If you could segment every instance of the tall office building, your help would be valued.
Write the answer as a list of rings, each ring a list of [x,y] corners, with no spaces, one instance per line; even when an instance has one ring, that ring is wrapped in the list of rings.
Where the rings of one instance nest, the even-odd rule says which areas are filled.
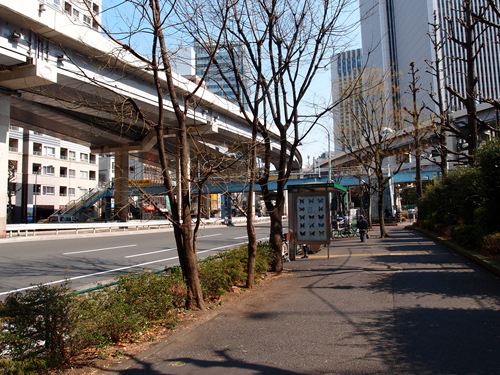
[[[435,90],[434,77],[426,72],[427,68],[426,61],[435,61],[433,48],[428,34],[431,30],[431,25],[435,12],[440,28],[440,39],[443,43],[443,47],[438,58],[443,59],[445,83],[463,95],[465,91],[465,65],[463,61],[465,53],[458,44],[449,40],[449,31],[453,29],[457,37],[463,40],[464,36],[463,30],[458,24],[463,15],[461,11],[463,0],[359,0],[361,19],[362,45],[364,60],[369,68],[381,69],[385,73],[392,72],[384,82],[386,89],[391,91],[395,113],[409,102],[408,88],[410,81],[408,73],[410,63],[415,61],[415,66],[419,69],[420,83],[423,89],[419,94],[417,101],[432,105],[426,90]],[[478,98],[499,98],[500,85],[500,46],[494,28],[488,28],[479,38],[477,45],[483,45],[478,57],[476,67],[476,74],[478,78]],[[446,91],[444,93],[451,111],[462,109],[462,104]],[[473,6],[476,10],[481,6],[486,5],[486,0],[473,0]],[[498,23],[496,16],[489,11],[488,17]]]
[[[332,76],[332,97],[335,101],[340,99],[347,93],[352,91],[352,95],[338,105],[333,111],[334,135],[334,151],[345,151],[349,148],[347,142],[353,147],[355,144],[355,132],[357,128],[355,125],[355,116],[359,109],[358,99],[361,94],[361,82],[359,76],[362,66],[362,53],[361,49],[354,49],[335,54],[332,60],[331,70]],[[347,135],[347,138],[342,135]]]
[[[206,88],[212,92],[237,104],[237,99],[235,93],[231,87],[238,88],[236,77],[227,48],[221,47],[216,55],[219,66],[212,64],[209,69],[206,79]],[[240,75],[243,78],[245,87],[251,87],[250,74],[249,66],[242,46],[234,44],[232,48],[236,57]],[[205,48],[199,45],[195,45],[196,62],[195,66],[196,76],[202,77],[210,61],[210,57]],[[229,83],[225,81],[219,71],[219,67],[223,74],[228,79]],[[245,103],[244,107],[248,107]],[[241,89],[238,91],[241,93]]]

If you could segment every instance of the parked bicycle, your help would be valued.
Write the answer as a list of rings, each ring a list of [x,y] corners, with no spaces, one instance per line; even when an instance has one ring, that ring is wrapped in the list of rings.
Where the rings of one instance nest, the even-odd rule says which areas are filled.
[[[357,228],[351,225],[343,227],[340,227],[332,232],[333,236],[333,238],[345,238],[354,237],[358,235],[359,233]]]

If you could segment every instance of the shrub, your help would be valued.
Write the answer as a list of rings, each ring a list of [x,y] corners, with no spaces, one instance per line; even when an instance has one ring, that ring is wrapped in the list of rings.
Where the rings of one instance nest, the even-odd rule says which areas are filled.
[[[37,374],[48,373],[49,368],[45,360],[36,358],[29,358],[31,359],[22,360],[0,359],[0,374],[11,375]]]
[[[35,363],[37,359],[51,367],[57,367],[66,362],[68,358],[65,339],[70,330],[69,310],[73,297],[66,286],[40,286],[22,293],[16,293],[8,296],[0,312],[4,330],[2,334],[2,346],[8,349],[9,355],[14,361],[24,362],[29,368],[29,363]]]
[[[458,224],[473,224],[474,220],[474,210],[479,204],[481,200],[478,190],[479,171],[475,168],[460,168],[455,171],[451,172],[444,183],[427,187],[423,196],[419,202],[419,219],[427,220],[429,226],[452,226]]]
[[[233,285],[244,280],[246,276],[244,259],[245,249],[242,247],[238,249],[226,252],[222,252],[214,256],[204,259],[200,264],[200,280],[203,290],[203,294],[206,299],[217,299],[231,289]]]
[[[255,272],[256,276],[257,276],[270,270],[273,259],[273,252],[272,248],[268,242],[263,243],[259,243],[257,247],[257,254]],[[246,263],[247,258],[245,258]]]
[[[459,224],[460,225],[453,226],[451,230],[451,235],[453,240],[459,244],[468,247],[473,247],[479,244],[481,237],[476,226],[475,225]]]
[[[222,252],[214,256],[207,258],[200,263],[200,279],[202,286],[204,297],[207,299],[217,299],[225,293],[230,290],[232,286],[244,283],[246,279],[247,275],[246,269],[247,265],[248,255],[246,246],[241,246],[240,248],[225,252]],[[272,260],[272,249],[267,242],[266,244],[258,244],[255,269],[255,276],[257,277],[261,274],[269,270]]]
[[[136,312],[133,309],[128,303],[124,293],[121,293],[115,289],[106,289],[84,296],[79,296],[73,305],[72,317],[71,348],[75,352],[91,346],[102,347],[112,343],[116,343],[126,338],[133,336],[146,329],[147,325],[146,319]]]
[[[116,292],[122,294],[125,302],[129,305],[133,312],[137,314],[151,322],[158,323],[169,326],[174,325],[175,309],[180,306],[179,296],[173,293],[181,289],[182,279],[177,278],[173,275],[158,274],[150,272],[145,272],[140,274],[124,276],[119,278]]]
[[[482,240],[482,244],[481,248],[484,253],[491,255],[500,255],[500,233],[498,232],[485,236]]]
[[[497,208],[500,207],[500,196],[498,193],[500,190],[500,140],[493,140],[486,143],[479,148],[477,154],[477,163],[479,171],[479,191],[483,200],[482,205],[484,211],[482,225],[486,233],[500,232],[500,221],[497,217]]]

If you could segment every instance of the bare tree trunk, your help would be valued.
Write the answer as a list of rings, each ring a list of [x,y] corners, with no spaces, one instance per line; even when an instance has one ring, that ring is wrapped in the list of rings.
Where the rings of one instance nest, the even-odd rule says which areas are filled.
[[[379,185],[379,189],[377,191],[377,202],[378,214],[379,222],[380,234],[380,238],[384,238],[387,237],[387,233],[385,229],[384,213],[383,209],[384,197],[384,191],[381,187],[381,185]]]
[[[368,225],[370,229],[372,226],[372,191],[371,180],[371,176],[368,176],[368,216],[367,221],[368,219]]]
[[[475,156],[478,145],[478,132],[477,109],[476,103],[477,95],[477,79],[475,71],[475,67],[476,57],[474,48],[476,44],[474,40],[474,26],[472,22],[472,0],[464,0],[465,25],[466,24],[465,30],[466,68],[466,97],[465,104],[467,112],[468,129],[470,133],[468,150],[469,158],[469,164],[473,165],[475,161]]]
[[[415,151],[415,167],[416,171],[415,175],[416,191],[418,198],[422,197],[423,192],[421,174],[421,150],[419,146]]]
[[[270,216],[271,221],[270,234],[270,243],[273,249],[273,262],[272,266],[273,270],[277,273],[281,273],[283,270],[282,247],[282,233],[283,227],[282,223],[283,203],[277,204],[275,208],[271,211]]]
[[[255,280],[255,268],[257,252],[257,242],[254,221],[254,210],[255,200],[254,187],[256,175],[256,144],[257,128],[258,124],[254,122],[252,130],[252,142],[248,153],[250,158],[248,166],[249,178],[249,188],[247,202],[247,211],[246,209],[247,223],[246,225],[248,238],[248,250],[247,273],[246,288],[253,288]]]
[[[181,213],[182,217],[177,217],[176,225],[181,228],[176,235],[176,241],[178,249],[179,258],[188,291],[186,303],[187,308],[195,308],[204,309],[204,304],[197,263],[196,249],[193,240],[193,230],[191,220],[191,196],[190,198],[189,142],[187,133],[186,116],[185,112],[188,108],[186,96],[184,99],[184,112],[180,107],[176,89],[173,79],[172,68],[168,54],[160,18],[161,7],[158,0],[149,0],[151,9],[154,16],[155,35],[157,36],[160,49],[161,59],[164,67],[167,84],[167,88],[174,110],[178,126],[177,133],[180,161],[180,181],[176,181],[181,187]],[[163,143],[163,138],[159,138],[157,143]],[[162,127],[164,123],[160,122],[158,126]],[[161,92],[161,87],[158,87],[158,92]],[[162,101],[159,105],[163,106]],[[157,85],[160,85],[158,80]]]

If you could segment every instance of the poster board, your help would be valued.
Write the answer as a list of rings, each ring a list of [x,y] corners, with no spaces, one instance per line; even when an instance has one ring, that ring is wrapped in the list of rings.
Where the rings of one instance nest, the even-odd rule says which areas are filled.
[[[304,243],[328,243],[328,222],[327,218],[328,214],[328,196],[324,194],[300,194],[296,196],[296,211],[297,231],[296,236],[298,241]]]
[[[331,241],[329,237],[330,229],[329,195],[325,190],[317,191],[303,190],[292,192],[289,196],[289,229],[293,234],[293,238],[297,243],[310,245],[321,244],[327,244]]]

